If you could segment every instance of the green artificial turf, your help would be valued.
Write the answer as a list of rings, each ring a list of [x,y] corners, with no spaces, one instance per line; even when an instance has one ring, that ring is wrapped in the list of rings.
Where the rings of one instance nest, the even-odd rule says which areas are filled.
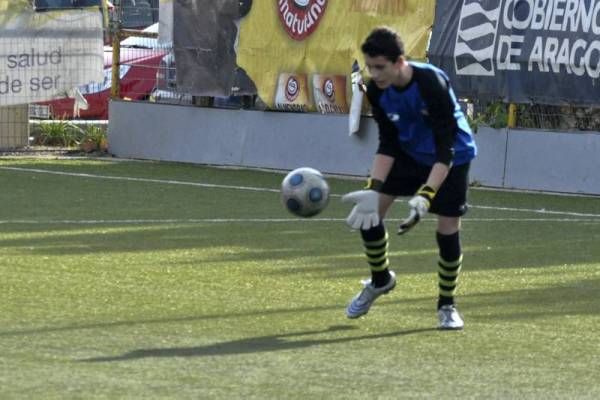
[[[0,158],[0,399],[130,399],[399,399],[410,398],[595,399],[600,397],[598,334],[600,326],[600,203],[599,198],[471,190],[472,209],[463,222],[464,271],[460,279],[458,305],[467,325],[462,332],[441,332],[436,329],[435,301],[437,296],[435,222],[430,216],[406,236],[393,235],[397,220],[406,215],[406,203],[397,203],[389,221],[391,266],[400,278],[396,290],[379,299],[366,317],[348,321],[343,310],[368,273],[358,233],[349,231],[343,221],[350,208],[339,201],[339,195],[362,186],[356,180],[328,178],[333,194],[328,208],[315,219],[301,220],[290,216],[280,204],[277,192],[283,173],[214,168],[172,163]]]

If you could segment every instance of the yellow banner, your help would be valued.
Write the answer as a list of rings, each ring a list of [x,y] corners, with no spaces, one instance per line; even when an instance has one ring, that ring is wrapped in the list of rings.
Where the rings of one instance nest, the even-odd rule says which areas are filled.
[[[307,82],[313,82],[313,74],[350,76],[353,60],[358,59],[362,63],[361,44],[372,29],[382,25],[390,26],[399,32],[404,42],[407,55],[414,59],[424,59],[431,26],[434,16],[435,0],[265,0],[253,2],[251,11],[240,23],[240,33],[237,51],[237,62],[248,74],[256,84],[260,98],[273,108],[280,74],[307,74]],[[310,110],[317,109],[313,98]]]

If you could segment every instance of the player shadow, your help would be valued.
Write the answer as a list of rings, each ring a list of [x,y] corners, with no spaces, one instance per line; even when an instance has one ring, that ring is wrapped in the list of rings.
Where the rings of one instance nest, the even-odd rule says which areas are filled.
[[[437,328],[419,328],[379,334],[341,337],[330,339],[312,339],[306,338],[297,340],[293,338],[359,329],[351,325],[335,325],[323,330],[304,331],[242,339],[225,342],[216,343],[204,346],[142,349],[136,350],[117,356],[105,357],[97,357],[79,360],[79,362],[102,362],[125,361],[148,358],[191,357],[236,355],[243,354],[279,351],[342,343],[360,340],[370,340],[402,336],[433,331],[437,331]]]
[[[529,322],[539,318],[560,317],[567,315],[588,316],[600,315],[600,309],[597,305],[598,293],[600,289],[600,279],[593,279],[586,278],[578,280],[562,283],[549,288],[529,288],[507,291],[497,291],[472,294],[464,297],[464,301],[468,306],[474,320],[480,321],[495,321],[499,320],[513,322],[525,321]],[[494,314],[485,311],[491,309],[496,310]]]
[[[208,262],[216,264],[225,264],[256,259],[258,252],[263,261],[293,259],[306,255],[306,249],[294,245],[296,237],[301,237],[303,241],[307,240],[317,246],[320,237],[308,225],[302,229],[297,229],[293,232],[283,232],[277,228],[250,235],[240,228],[232,232],[232,226],[244,226],[244,224],[218,224],[211,227],[209,235],[205,223],[183,223],[175,227],[169,224],[151,223],[136,224],[110,223],[93,223],[77,225],[55,225],[44,223],[38,226],[32,226],[28,224],[11,226],[3,224],[1,233],[31,234],[52,232],[52,236],[36,237],[0,237],[0,248],[16,248],[27,249],[29,254],[47,256],[88,254],[113,252],[128,253],[142,253],[150,251],[165,250],[202,249],[209,253],[211,248],[215,248],[214,255],[203,256],[198,262]],[[233,243],[244,243],[244,249],[238,247],[234,253],[220,254],[218,250]],[[325,255],[334,256],[339,255],[335,250],[331,249]],[[89,231],[79,232],[84,229]]]
[[[600,279],[582,279],[577,281],[540,288],[526,288],[511,290],[501,290],[478,293],[464,293],[459,298],[459,307],[469,320],[481,322],[502,320],[507,321],[529,320],[553,316],[576,315],[600,315],[600,308],[596,307],[600,283]],[[50,326],[35,328],[0,331],[0,338],[13,336],[34,335],[58,332],[66,333],[94,329],[112,329],[127,328],[141,325],[187,323],[192,323],[215,320],[235,320],[239,318],[264,317],[279,317],[306,312],[325,312],[342,309],[339,304],[330,304],[297,308],[282,308],[248,310],[237,312],[196,315],[168,318],[146,319],[84,323],[62,326]],[[434,299],[430,296],[420,296],[408,298],[385,299],[378,302],[378,307],[390,307],[401,306],[413,308],[426,307],[427,311],[434,307]],[[507,310],[503,312],[490,313],[485,310]],[[293,334],[300,337],[300,332]]]

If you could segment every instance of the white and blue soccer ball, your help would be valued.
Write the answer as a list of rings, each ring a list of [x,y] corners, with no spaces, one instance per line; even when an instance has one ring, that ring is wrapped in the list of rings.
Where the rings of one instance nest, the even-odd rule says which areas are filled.
[[[328,203],[330,190],[327,182],[323,176],[318,170],[307,167],[301,167],[293,170],[286,175],[282,182],[281,191],[281,200],[286,209],[294,215],[307,218],[318,214],[325,209]]]

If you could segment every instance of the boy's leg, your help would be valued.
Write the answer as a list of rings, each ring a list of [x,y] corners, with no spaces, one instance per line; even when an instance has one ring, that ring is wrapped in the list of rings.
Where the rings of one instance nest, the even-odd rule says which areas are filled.
[[[360,230],[367,261],[370,267],[371,273],[371,282],[374,287],[381,287],[386,285],[390,279],[388,251],[389,237],[383,221],[387,211],[393,202],[395,198],[392,196],[380,194],[380,199],[379,212],[381,221],[379,225],[367,230]]]
[[[394,197],[383,194],[380,197],[380,213],[381,221],[379,225],[366,230],[360,230],[367,261],[370,267],[371,274],[371,278],[362,282],[364,287],[352,300],[346,309],[346,313],[349,318],[356,318],[367,313],[372,304],[380,295],[385,294],[394,288],[396,283],[395,274],[388,269],[389,264],[388,253],[388,235],[383,222],[383,218],[389,207],[393,203]]]
[[[438,215],[438,223],[436,237],[439,249],[438,276],[439,295],[438,300],[438,306],[439,328],[444,329],[462,329],[464,324],[454,304],[454,299],[462,262],[462,252],[460,240],[461,217],[468,211],[467,200],[469,163],[452,167],[446,179],[440,188],[431,205],[430,212]]]
[[[462,263],[462,253],[460,241],[460,217],[444,217],[440,216],[438,219],[438,229],[436,235],[437,242],[439,247],[438,278],[439,294],[437,307],[440,321],[440,328],[445,329],[462,329],[464,324],[456,309],[454,302],[454,298]]]
[[[453,305],[459,275],[462,262],[462,255],[460,239],[460,217],[444,217],[440,216],[438,219],[438,229],[436,233],[436,238],[439,249],[439,271],[438,269],[439,290],[438,309],[444,305]]]

